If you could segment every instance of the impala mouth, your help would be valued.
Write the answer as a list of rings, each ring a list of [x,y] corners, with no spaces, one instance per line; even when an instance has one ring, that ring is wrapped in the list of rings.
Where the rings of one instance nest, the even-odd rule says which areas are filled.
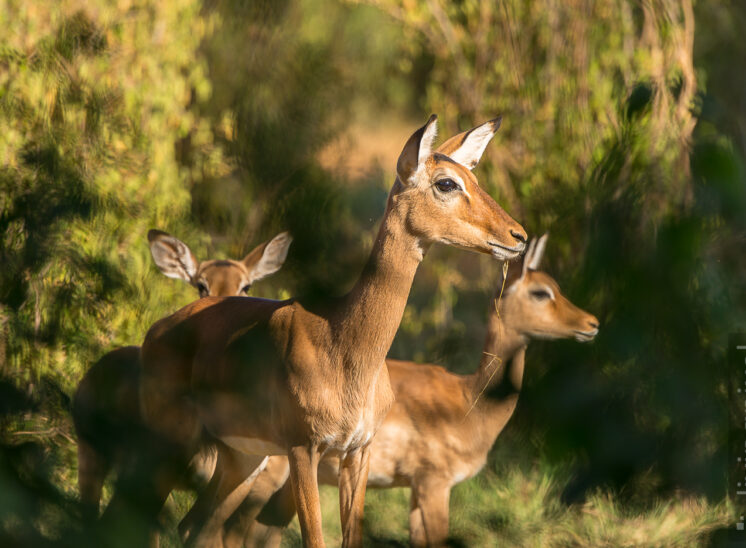
[[[526,244],[524,243],[520,243],[513,247],[508,247],[492,241],[487,241],[487,244],[492,247],[492,254],[501,259],[510,260],[516,258],[524,251]]]
[[[598,329],[594,329],[589,331],[581,331],[577,330],[574,332],[576,340],[580,342],[587,342],[591,341],[595,337],[598,332]]]

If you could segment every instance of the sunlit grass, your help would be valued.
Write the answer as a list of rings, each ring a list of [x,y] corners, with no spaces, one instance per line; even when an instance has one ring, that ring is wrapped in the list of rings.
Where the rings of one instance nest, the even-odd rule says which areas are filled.
[[[553,466],[539,459],[528,463],[518,458],[504,458],[509,452],[500,452],[478,476],[455,487],[451,493],[449,530],[452,546],[504,546],[508,547],[587,546],[637,547],[642,546],[706,546],[713,532],[735,523],[736,517],[732,501],[725,499],[715,503],[702,496],[676,494],[661,498],[620,496],[609,490],[597,490],[589,494],[584,503],[567,505],[561,502],[561,494],[571,477],[569,467]],[[408,546],[409,488],[367,491],[364,523],[366,546]],[[167,501],[161,547],[180,547],[175,526],[194,501],[194,493],[173,492]],[[339,516],[338,492],[335,487],[321,486],[320,491],[325,540],[328,546],[340,546],[342,538]],[[77,497],[74,450],[66,444],[61,444],[56,453],[59,459],[54,474],[68,496]],[[282,547],[302,546],[297,517],[283,534]],[[111,494],[111,479],[105,489],[104,506]]]
[[[526,547],[565,546],[684,546],[703,545],[714,530],[726,526],[735,520],[733,505],[727,500],[716,503],[709,502],[703,497],[677,496],[646,503],[644,508],[624,502],[609,492],[597,491],[583,504],[566,506],[560,502],[563,473],[536,465],[527,471],[518,469],[502,474],[487,472],[456,487],[451,496],[450,534],[454,546],[503,546]],[[407,521],[409,489],[369,490],[366,499],[365,526],[367,545],[406,545],[408,541]],[[329,546],[340,545],[341,539],[336,488],[322,487],[321,494],[325,539]],[[300,529],[296,518],[283,536],[283,546],[301,546]]]

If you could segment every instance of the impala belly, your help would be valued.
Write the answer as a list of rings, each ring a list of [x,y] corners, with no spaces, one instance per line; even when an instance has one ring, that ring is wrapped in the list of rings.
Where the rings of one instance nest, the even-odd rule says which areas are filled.
[[[220,438],[221,441],[232,448],[243,453],[254,455],[287,455],[287,449],[283,449],[277,445],[262,439],[237,436],[225,436]]]
[[[410,446],[410,431],[406,425],[390,418],[382,424],[373,441],[371,448],[370,466],[368,480],[368,485],[372,487],[387,487],[395,485],[408,485],[410,464],[406,461],[412,456],[408,450]]]
[[[460,455],[453,455],[454,462],[450,470],[451,474],[451,481],[453,486],[464,481],[470,479],[478,474],[486,464],[486,453],[477,453],[476,458],[468,459],[470,458],[459,459]]]
[[[375,470],[371,469],[368,476],[367,484],[369,487],[382,488],[389,487],[394,484],[394,480],[393,476],[387,473],[383,472],[379,470]]]

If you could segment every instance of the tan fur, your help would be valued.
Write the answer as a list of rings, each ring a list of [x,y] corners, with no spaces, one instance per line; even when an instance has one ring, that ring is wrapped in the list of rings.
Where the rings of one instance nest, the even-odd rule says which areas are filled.
[[[385,488],[401,486],[411,487],[410,540],[413,546],[443,546],[448,536],[448,503],[451,486],[476,475],[484,465],[489,451],[515,409],[523,378],[525,352],[530,338],[573,338],[590,341],[598,331],[598,319],[575,306],[561,294],[557,283],[543,271],[522,270],[520,263],[511,265],[506,290],[500,302],[499,314],[494,306],[502,285],[498,284],[495,300],[489,303],[488,331],[480,364],[475,374],[463,376],[451,373],[440,366],[387,359],[388,370],[396,400],[370,446],[369,487]],[[337,483],[338,459],[327,457],[320,463],[319,482],[332,485]],[[548,289],[554,293],[554,298],[538,301],[531,292]],[[273,473],[280,475],[282,471],[278,464]],[[293,512],[285,510],[286,522]],[[264,491],[265,501],[272,494]]]
[[[139,401],[140,348],[133,346],[117,349],[108,353],[89,369],[79,384],[73,400],[73,417],[78,440],[78,477],[81,500],[88,514],[93,517],[97,515],[105,478],[118,461],[126,461],[134,443],[135,430],[140,430]],[[282,265],[292,238],[285,232],[256,247],[241,261],[226,260],[197,262],[188,246],[164,232],[152,229],[148,235],[153,256],[165,275],[186,280],[195,287],[201,284],[209,295],[224,296],[244,294],[246,286],[275,271]],[[216,460],[215,451],[204,450],[194,458],[189,475],[206,483],[212,475]],[[183,267],[190,264],[195,272],[190,276]]]
[[[305,545],[322,546],[323,540],[317,484],[317,463],[323,453],[330,452],[343,456],[342,491],[343,546],[362,544],[360,524],[367,472],[365,449],[394,400],[384,360],[399,324],[417,266],[430,244],[440,242],[511,259],[524,249],[525,233],[477,184],[471,172],[448,158],[431,151],[435,117],[408,140],[397,165],[398,178],[391,191],[384,217],[369,260],[357,284],[348,295],[312,311],[296,300],[278,302],[257,299],[205,298],[152,325],[143,345],[142,409],[148,424],[188,457],[197,446],[203,427],[218,439],[231,440],[234,450],[265,455],[270,446],[285,450],[289,458],[290,474]],[[457,179],[463,187],[457,194],[443,195],[434,185],[442,176]],[[164,466],[155,472],[160,492],[153,496],[162,500],[172,472]],[[201,533],[193,541],[198,545],[214,545],[221,542]]]

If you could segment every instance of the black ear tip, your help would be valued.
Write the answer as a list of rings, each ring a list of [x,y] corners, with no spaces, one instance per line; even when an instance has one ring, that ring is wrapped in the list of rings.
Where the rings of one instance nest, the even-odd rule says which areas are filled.
[[[501,115],[500,115],[490,121],[493,127],[494,131],[497,131],[501,125],[503,116]]]
[[[437,120],[438,117],[437,114],[433,113],[434,114],[431,114],[426,125],[429,125]]]
[[[156,239],[161,236],[168,236],[168,234],[167,233],[160,230],[154,229],[150,229],[147,234],[148,240],[149,242],[153,242]]]

